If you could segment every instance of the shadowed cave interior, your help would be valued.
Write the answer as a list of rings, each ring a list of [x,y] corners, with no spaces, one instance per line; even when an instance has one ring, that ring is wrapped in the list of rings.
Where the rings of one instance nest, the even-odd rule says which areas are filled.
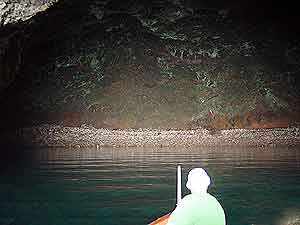
[[[46,123],[68,126],[88,126],[114,129],[141,128],[182,129],[204,128],[211,129],[288,127],[299,125],[299,92],[300,54],[298,17],[292,5],[276,4],[270,1],[165,1],[161,0],[145,1],[139,0],[124,2],[104,0],[74,1],[59,1],[48,9],[25,21],[5,25],[1,27],[1,41],[3,48],[1,56],[1,76],[5,84],[1,86],[1,128],[21,127]]]

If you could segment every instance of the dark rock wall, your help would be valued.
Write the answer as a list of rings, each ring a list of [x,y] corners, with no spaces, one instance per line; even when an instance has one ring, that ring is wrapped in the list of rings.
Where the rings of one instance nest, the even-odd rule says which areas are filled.
[[[7,33],[7,37],[5,34],[2,38],[1,36],[0,49],[0,90],[8,86],[15,78],[16,74],[19,70],[22,61],[23,45],[23,40],[21,32],[15,29],[8,29]]]
[[[47,49],[51,48],[51,37],[53,42],[59,43],[62,38],[65,39],[68,35],[68,31],[64,31],[70,21],[74,21],[83,17],[93,16],[97,19],[96,23],[101,23],[103,17],[107,17],[115,13],[135,14],[146,13],[150,13],[165,2],[178,6],[178,8],[192,8],[192,11],[207,9],[217,10],[222,9],[227,10],[230,14],[237,15],[238,18],[250,18],[257,23],[258,18],[264,18],[271,14],[275,19],[280,20],[281,15],[293,15],[290,10],[294,7],[288,5],[285,7],[274,3],[270,0],[259,1],[257,0],[252,1],[248,0],[243,1],[231,0],[215,0],[211,1],[205,0],[153,0],[149,1],[145,0],[132,0],[128,1],[108,0],[45,0],[0,0],[0,92],[12,83],[26,64],[24,60],[29,57],[40,59],[37,51],[34,55],[29,48],[39,49],[39,46],[49,45],[42,51],[45,56]],[[58,5],[56,12],[49,15],[49,18],[44,19],[44,24],[39,20],[37,22],[34,16],[46,10],[53,5]],[[293,19],[288,22],[283,21],[285,27],[297,24],[297,20]],[[51,32],[56,35],[51,36]],[[57,34],[61,34],[59,38]]]
[[[20,70],[24,59],[24,52],[28,45],[28,38],[30,38],[30,34],[26,33],[30,24],[30,19],[35,15],[40,12],[44,11],[59,0],[24,0],[20,1],[16,0],[1,0],[0,3],[0,92],[12,83],[15,79]]]

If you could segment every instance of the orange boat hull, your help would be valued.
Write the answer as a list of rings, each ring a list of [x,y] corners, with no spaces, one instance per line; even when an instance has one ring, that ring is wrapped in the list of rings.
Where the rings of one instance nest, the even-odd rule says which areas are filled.
[[[161,217],[149,224],[150,225],[166,225],[171,214],[171,213],[168,214]]]

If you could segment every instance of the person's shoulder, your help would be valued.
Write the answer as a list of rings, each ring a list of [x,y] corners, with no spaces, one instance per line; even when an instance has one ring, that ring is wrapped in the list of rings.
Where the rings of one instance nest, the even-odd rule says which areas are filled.
[[[212,195],[209,194],[208,200],[212,206],[216,207],[214,208],[218,208],[222,211],[224,211],[224,210],[221,204],[217,199],[217,198]]]
[[[189,201],[194,198],[192,194],[187,194],[189,195],[184,196],[181,201],[184,202]]]
[[[212,195],[208,193],[202,193],[200,194],[191,194],[187,195],[183,198],[181,202],[183,203],[187,203],[194,202],[198,204],[199,204],[215,203],[215,204],[219,203],[217,199]]]
[[[192,201],[193,202],[195,198],[196,197],[192,195],[194,194],[190,194],[186,195],[186,196],[182,198],[180,205],[183,205],[181,206],[186,205],[190,205]]]
[[[206,198],[210,201],[217,202],[219,202],[216,197],[208,193],[207,194]]]
[[[207,198],[209,198],[213,200],[217,200],[216,197],[215,197],[209,193],[207,193]]]
[[[191,204],[200,204],[204,201],[202,200],[207,201],[205,200],[208,196],[210,198],[206,193],[204,194],[197,194],[193,193],[188,195],[187,195],[182,199],[182,203]]]

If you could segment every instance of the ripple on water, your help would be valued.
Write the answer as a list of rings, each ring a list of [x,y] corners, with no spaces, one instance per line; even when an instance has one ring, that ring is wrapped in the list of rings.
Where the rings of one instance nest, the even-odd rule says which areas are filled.
[[[27,150],[24,159],[10,162],[15,166],[9,166],[2,172],[0,191],[0,224],[100,224],[106,225],[129,224],[146,224],[150,221],[172,210],[175,206],[176,190],[176,167],[179,163],[183,169],[182,173],[184,184],[189,170],[194,167],[205,167],[212,178],[212,183],[210,191],[223,205],[230,225],[252,224],[271,225],[287,224],[288,219],[294,218],[300,208],[300,150],[296,148],[180,148],[102,148],[98,149],[43,149]],[[188,193],[183,183],[183,194]]]

